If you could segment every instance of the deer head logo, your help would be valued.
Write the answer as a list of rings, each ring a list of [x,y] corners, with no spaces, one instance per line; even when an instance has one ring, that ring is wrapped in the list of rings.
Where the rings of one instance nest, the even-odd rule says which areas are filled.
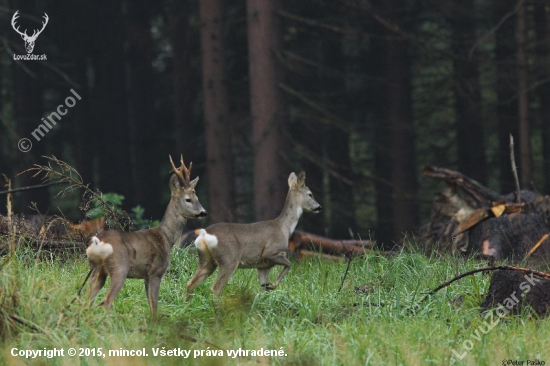
[[[49,18],[47,14],[43,16],[45,20],[42,24],[42,29],[38,30],[34,30],[33,34],[31,36],[27,35],[27,29],[23,32],[19,31],[19,25],[16,29],[16,21],[19,16],[17,10],[12,18],[11,24],[14,30],[19,34],[20,34],[25,43],[25,48],[27,53],[32,53],[34,48],[36,39],[41,33],[47,25]]]

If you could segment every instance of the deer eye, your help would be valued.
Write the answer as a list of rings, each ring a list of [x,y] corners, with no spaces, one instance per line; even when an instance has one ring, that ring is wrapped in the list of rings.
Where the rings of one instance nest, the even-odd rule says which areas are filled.
[[[313,197],[312,193],[310,191],[308,194],[309,197]]]
[[[193,201],[189,198],[186,198],[185,200],[186,202],[190,202]]]

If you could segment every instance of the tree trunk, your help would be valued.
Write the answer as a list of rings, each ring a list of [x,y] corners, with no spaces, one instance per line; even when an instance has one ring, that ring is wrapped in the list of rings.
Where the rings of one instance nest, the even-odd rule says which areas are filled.
[[[410,70],[410,62],[408,52],[408,41],[394,36],[386,40],[383,52],[385,59],[385,73],[387,84],[385,91],[386,99],[385,108],[386,112],[385,121],[387,125],[389,156],[391,166],[390,171],[391,184],[392,228],[393,234],[391,239],[397,240],[406,232],[415,228],[419,222],[419,216],[417,200],[418,181],[417,183],[415,137],[412,109]],[[405,6],[405,0],[392,0],[383,2],[384,8],[397,24],[403,23]]]
[[[469,53],[476,39],[475,5],[473,0],[467,0],[463,1],[453,0],[451,20],[453,32],[453,40],[454,56],[453,60],[454,70],[454,84],[458,156],[458,165],[459,171],[483,184],[487,183],[487,169],[486,165],[481,95],[480,79],[477,61],[470,57]]]
[[[376,176],[375,182],[377,223],[375,235],[377,242],[386,244],[386,248],[391,247],[391,240],[394,240],[396,236],[393,225],[393,212],[392,197],[393,193],[392,184],[392,162],[390,152],[389,139],[390,131],[385,112],[387,109],[386,72],[384,68],[386,59],[384,54],[373,51],[383,49],[384,45],[384,40],[373,38],[372,51],[369,56],[372,67],[372,81],[371,85],[372,89],[372,108],[371,112],[374,126],[374,136],[373,140],[374,150],[374,168]],[[383,35],[383,30],[379,25],[376,30]]]
[[[497,80],[495,88],[497,95],[497,106],[498,128],[499,151],[498,158],[500,169],[500,176],[501,192],[511,192],[515,190],[514,179],[511,170],[509,144],[509,135],[512,134],[516,140],[519,138],[518,122],[518,115],[517,92],[513,85],[517,85],[517,64],[515,56],[516,49],[514,41],[514,26],[512,21],[508,20],[503,22],[501,26],[497,29],[495,34],[496,42],[496,56],[495,60],[497,72]],[[507,0],[493,0],[493,4],[494,16],[493,23],[497,23],[501,21],[505,15],[514,9],[517,1]]]
[[[197,72],[192,61],[194,49],[193,46],[193,32],[189,21],[190,13],[193,11],[192,2],[185,0],[167,0],[167,8],[168,20],[170,27],[170,37],[173,55],[172,73],[173,91],[174,120],[173,139],[175,144],[174,149],[177,155],[182,154],[189,160],[196,159],[196,153],[194,153],[197,145],[198,133],[193,127],[195,121],[195,117],[193,112],[194,96],[198,94],[199,90],[198,86],[200,81],[195,79]]]
[[[100,189],[104,192],[115,192],[124,195],[126,199],[124,207],[129,208],[133,204],[134,199],[130,181],[132,177],[130,149],[130,128],[128,120],[128,102],[126,88],[126,77],[124,47],[124,39],[125,35],[121,10],[121,1],[113,1],[101,5],[99,13],[107,27],[96,27],[97,38],[101,45],[102,52],[96,58],[97,81],[95,89],[96,95],[95,103],[98,110],[98,121],[101,125],[102,133],[94,137],[98,140],[100,163]]]
[[[27,152],[17,151],[18,155],[16,166],[16,174],[27,169],[33,164],[38,163],[41,156],[46,154],[46,146],[48,135],[41,137],[39,133],[35,135],[41,138],[38,142],[31,133],[42,123],[43,112],[43,98],[44,90],[42,70],[43,66],[37,61],[15,61],[13,65],[14,75],[14,115],[16,123],[16,130],[18,139],[27,138],[32,144],[32,149]],[[37,190],[18,193],[14,198],[14,211],[18,213],[36,213],[29,208],[32,202],[36,203],[39,210],[43,213],[49,209],[50,200],[48,190]],[[18,9],[20,14],[26,14],[36,16],[37,12],[35,1],[29,0],[12,1],[12,8]],[[32,174],[24,174],[15,178],[12,184],[13,188],[37,184],[39,180],[31,178]],[[24,27],[33,27],[40,23],[31,22],[23,16],[21,22],[25,22]],[[22,38],[16,37],[21,47],[15,52],[25,54]],[[34,50],[35,55],[43,51],[39,38]]]
[[[201,22],[202,78],[204,101],[204,113],[208,182],[210,219],[212,223],[236,221],[233,213],[234,201],[233,197],[234,193],[233,184],[234,180],[232,148],[232,132],[228,97],[224,26],[224,0],[201,0],[199,6]]]
[[[252,120],[252,137],[254,160],[254,180],[255,212],[256,220],[272,219],[279,214],[284,203],[287,187],[285,183],[287,177],[283,161],[279,151],[284,150],[281,129],[285,117],[283,100],[278,86],[282,79],[281,71],[273,51],[280,49],[280,31],[279,20],[276,14],[279,4],[277,0],[247,0],[248,37],[249,51],[250,101]]]
[[[537,39],[537,46],[536,50],[537,56],[538,66],[541,70],[539,79],[547,81],[536,89],[539,100],[540,108],[540,115],[542,130],[543,156],[543,172],[545,180],[544,193],[550,194],[550,80],[550,61],[550,29],[548,3],[544,0],[538,0],[534,13],[535,26]]]
[[[528,112],[529,107],[528,94],[528,78],[526,40],[526,7],[524,3],[519,9],[517,15],[516,33],[518,74],[518,109],[519,131],[519,169],[521,185],[525,188],[531,184],[532,179],[530,134],[530,126]]]
[[[156,120],[153,109],[155,96],[154,89],[154,77],[152,65],[153,59],[153,43],[150,32],[151,4],[146,0],[134,0],[127,3],[128,15],[126,61],[128,79],[127,83],[129,123],[131,130],[131,157],[132,179],[136,200],[133,204],[141,204],[145,209],[145,218],[161,218],[163,213],[160,203],[161,193],[159,165],[162,161],[166,162],[166,157],[160,157],[155,131],[158,127],[151,121]]]
[[[90,91],[86,76],[88,67],[86,57],[82,49],[73,44],[74,55],[75,73],[75,79],[82,88],[75,89],[85,102],[80,104],[75,107],[74,116],[75,123],[74,130],[74,136],[75,146],[74,150],[76,162],[76,168],[80,173],[85,184],[91,183],[94,188],[97,182],[92,181],[94,180],[93,162],[97,155],[97,148],[95,139],[91,139],[90,136],[97,136],[99,132],[93,122],[92,115],[94,114],[90,110]]]
[[[14,65],[15,69],[15,75],[14,79],[15,89],[15,117],[17,124],[17,133],[21,139],[25,138],[30,140],[32,144],[32,149],[27,152],[20,152],[20,157],[17,164],[17,173],[27,169],[33,164],[38,163],[41,156],[46,155],[46,143],[49,135],[41,137],[40,134],[36,134],[41,140],[37,141],[32,134],[35,129],[42,123],[41,119],[43,114],[43,93],[42,66],[35,62],[26,62],[25,67],[34,75],[30,75],[18,65]],[[31,203],[35,202],[41,213],[45,213],[49,208],[49,190],[45,190],[21,192],[14,197],[15,212],[28,214],[35,212],[30,209]],[[15,178],[13,187],[29,186],[39,183],[38,179],[30,177],[33,175],[27,173]]]

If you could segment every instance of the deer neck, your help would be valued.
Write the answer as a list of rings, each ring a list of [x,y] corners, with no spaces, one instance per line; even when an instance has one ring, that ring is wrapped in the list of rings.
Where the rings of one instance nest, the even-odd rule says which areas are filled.
[[[165,214],[163,218],[157,227],[163,234],[163,236],[168,242],[169,247],[172,248],[179,239],[180,239],[183,228],[185,225],[187,220],[178,214],[176,210],[174,202],[171,200],[166,210]]]
[[[282,212],[276,220],[278,220],[284,233],[289,239],[293,232],[303,212],[302,208],[296,201],[293,196],[293,192],[289,190]]]

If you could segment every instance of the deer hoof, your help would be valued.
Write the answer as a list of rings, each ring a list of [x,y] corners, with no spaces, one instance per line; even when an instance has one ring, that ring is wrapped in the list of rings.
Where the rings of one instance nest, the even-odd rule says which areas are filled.
[[[266,284],[262,284],[261,287],[264,287],[266,291],[274,290],[275,288],[275,286],[273,284],[269,283],[264,283]]]

